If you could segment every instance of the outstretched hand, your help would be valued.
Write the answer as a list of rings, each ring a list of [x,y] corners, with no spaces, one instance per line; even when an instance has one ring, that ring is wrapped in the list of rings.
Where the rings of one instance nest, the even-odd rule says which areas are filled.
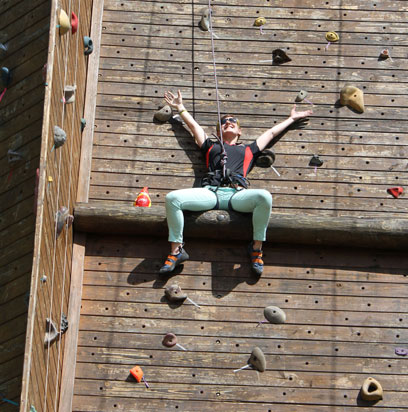
[[[178,93],[176,97],[172,92],[169,91],[164,93],[164,98],[168,105],[177,110],[180,111],[179,109],[183,106],[182,97],[180,90],[178,90]]]
[[[305,118],[312,114],[314,112],[311,110],[304,111],[298,112],[296,110],[296,104],[294,104],[293,108],[292,108],[290,116],[295,122],[297,121]]]

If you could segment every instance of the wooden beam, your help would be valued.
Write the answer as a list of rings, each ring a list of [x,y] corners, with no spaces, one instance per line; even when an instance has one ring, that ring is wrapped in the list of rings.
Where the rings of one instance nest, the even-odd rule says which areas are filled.
[[[289,243],[311,245],[363,247],[401,250],[408,247],[408,219],[360,218],[295,215],[272,213],[267,230],[267,240],[276,243]],[[76,231],[91,233],[98,233],[167,236],[167,226],[164,206],[156,206],[149,208],[119,207],[99,202],[97,203],[78,203],[74,211],[75,219],[74,223]],[[223,238],[238,240],[250,240],[252,235],[251,214],[212,210],[201,213],[185,212],[185,237],[216,239]]]

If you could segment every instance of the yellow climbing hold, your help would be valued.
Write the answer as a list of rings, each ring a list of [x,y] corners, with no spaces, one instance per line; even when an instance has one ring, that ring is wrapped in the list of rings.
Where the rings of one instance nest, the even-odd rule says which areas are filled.
[[[363,113],[365,109],[364,104],[364,96],[363,91],[356,87],[351,85],[347,85],[342,88],[340,95],[340,105],[346,105],[350,107],[360,113]]]
[[[63,35],[67,33],[71,28],[70,23],[70,19],[69,19],[67,14],[66,13],[63,9],[60,9],[58,17],[60,32],[61,35]]]
[[[327,32],[326,35],[326,40],[329,42],[335,42],[339,41],[339,35],[335,32]]]
[[[48,176],[48,181],[49,183],[53,182],[53,180],[52,176]]]
[[[260,27],[264,25],[265,23],[266,25],[266,19],[263,17],[259,17],[254,21],[253,26]]]

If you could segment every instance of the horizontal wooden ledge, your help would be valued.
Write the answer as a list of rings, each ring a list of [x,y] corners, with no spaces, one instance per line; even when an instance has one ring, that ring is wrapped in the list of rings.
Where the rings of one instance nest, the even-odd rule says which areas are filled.
[[[272,213],[267,230],[267,238],[268,242],[310,245],[358,247],[402,250],[408,248],[408,219],[337,217],[296,215]],[[74,226],[76,231],[92,233],[107,234],[162,236],[167,237],[168,231],[164,206],[155,205],[150,208],[144,208],[116,206],[109,203],[77,203],[74,212]],[[251,214],[212,210],[201,213],[185,212],[185,237],[216,239],[247,240],[252,239],[252,227]]]

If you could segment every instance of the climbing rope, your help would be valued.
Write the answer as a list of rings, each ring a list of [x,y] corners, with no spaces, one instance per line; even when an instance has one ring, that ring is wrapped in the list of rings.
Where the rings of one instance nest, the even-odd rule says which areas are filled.
[[[223,170],[223,178],[225,179],[227,174],[226,172],[227,154],[224,145],[222,131],[220,108],[219,95],[216,64],[215,58],[214,35],[212,25],[212,15],[211,0],[208,0],[209,14],[209,29],[211,36],[211,42],[213,65],[214,78],[215,82],[216,94],[217,112],[219,128],[220,133],[220,137],[216,136],[219,141],[221,145],[222,152],[221,153],[221,160],[220,162],[222,166]]]

